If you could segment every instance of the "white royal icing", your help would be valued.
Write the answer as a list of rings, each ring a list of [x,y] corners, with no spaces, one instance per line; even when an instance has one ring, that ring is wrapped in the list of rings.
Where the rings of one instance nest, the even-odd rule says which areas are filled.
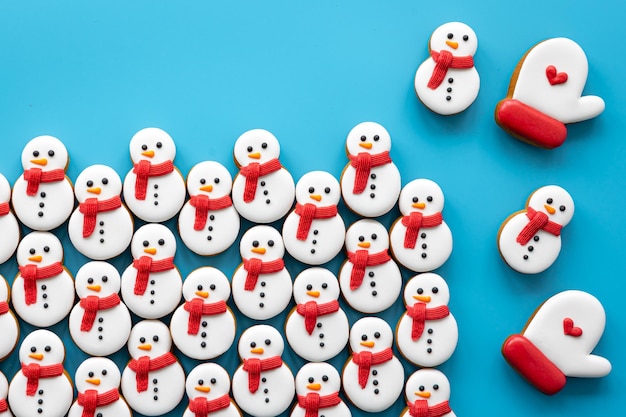
[[[213,401],[224,396],[228,396],[230,389],[230,378],[226,370],[216,363],[203,363],[193,368],[188,375],[185,386],[187,395],[190,400],[202,397],[206,398],[207,402]],[[210,413],[211,417],[240,417],[241,414],[231,399],[229,406]],[[189,410],[189,406],[184,412],[183,417],[196,417],[195,413]]]
[[[2,400],[6,401],[6,399],[8,392],[8,382],[5,376],[1,371],[0,374],[0,400]],[[0,411],[0,417],[11,417],[13,416],[10,410],[8,409],[4,411]],[[7,406],[8,408],[8,403]]]
[[[332,365],[324,362],[310,362],[301,367],[295,378],[295,387],[297,396],[305,397],[309,394],[316,394],[322,397],[338,394],[341,386],[341,381],[339,373]],[[317,414],[329,417],[351,417],[351,411],[341,399],[338,404],[332,406],[320,408]],[[306,413],[306,409],[300,406],[297,400],[290,417],[305,417]]]
[[[0,313],[0,333],[2,336],[0,339],[0,360],[6,358],[13,350],[17,344],[20,332],[18,323],[16,317],[10,309],[5,313]],[[9,287],[5,278],[0,274],[0,303],[9,302]]]
[[[9,206],[5,206],[7,211],[6,213],[0,211],[0,230],[2,230],[3,237],[0,241],[0,264],[6,262],[14,253],[18,245],[20,238],[20,228],[16,218]],[[8,205],[11,199],[11,188],[9,183],[4,175],[0,174],[0,204],[6,204]]]
[[[449,380],[441,371],[434,369],[420,369],[413,373],[407,380],[405,390],[406,400],[411,403],[418,401],[426,401],[429,408],[445,402],[449,401],[451,392]],[[457,417],[453,410],[448,413],[442,414],[441,417]],[[408,409],[402,413],[401,417],[411,417]]]

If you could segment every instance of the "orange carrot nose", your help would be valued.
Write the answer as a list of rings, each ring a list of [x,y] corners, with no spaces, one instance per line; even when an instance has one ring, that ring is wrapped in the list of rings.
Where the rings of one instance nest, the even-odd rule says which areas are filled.
[[[150,351],[152,349],[152,345],[150,344],[143,344],[138,346],[138,349],[146,351]]]
[[[427,303],[431,301],[431,297],[430,296],[414,295],[413,294],[413,298],[420,301]]]
[[[371,149],[373,145],[371,144],[373,143],[365,142],[360,142],[359,145],[360,146],[366,149]]]
[[[320,292],[318,291],[307,291],[306,294],[313,297],[317,297],[316,298],[320,296]]]
[[[94,194],[100,194],[101,192],[101,188],[99,187],[95,187],[91,188],[87,188],[87,192]]]
[[[458,42],[447,40],[446,39],[446,44],[452,48],[455,49],[459,48],[458,47]]]
[[[375,342],[371,341],[364,341],[360,342],[360,345],[367,347],[372,348],[375,346]]]
[[[200,187],[199,190],[207,192],[211,192],[213,190],[213,186],[209,184],[210,185],[205,185]]]
[[[211,390],[212,389],[208,386],[196,386],[195,389],[197,391],[205,393],[209,393]]]
[[[47,160],[46,158],[39,158],[41,159],[36,159],[30,160],[31,163],[42,166],[46,166],[48,161]]]
[[[260,347],[258,347],[250,350],[251,353],[256,354],[262,354],[264,353],[264,349]]]
[[[369,242],[360,242],[356,245],[362,248],[369,248],[371,245],[371,243]]]
[[[155,153],[154,150],[148,150],[143,152],[142,151],[141,155],[151,158],[154,157]]]
[[[157,253],[157,249],[155,248],[146,248],[145,247],[144,252],[149,254],[154,255]]]
[[[248,157],[252,159],[260,159],[261,155],[259,152],[254,152],[256,153],[252,153],[248,154]]]
[[[545,204],[544,207],[548,212],[548,213],[552,215],[555,214],[556,211],[552,206]]]
[[[43,360],[44,356],[43,354],[39,353],[32,353],[28,355],[28,357],[39,361]]]
[[[262,255],[266,253],[266,248],[262,247],[254,247],[250,249],[253,253],[260,254]]]
[[[36,255],[28,258],[29,261],[37,262],[41,262],[42,260],[42,256],[40,255]]]
[[[307,384],[306,388],[310,390],[319,391],[321,388],[321,384],[317,383]]]
[[[422,391],[424,392],[419,391],[414,394],[422,398],[429,398],[431,397],[431,393],[428,391]]]
[[[195,294],[200,297],[205,298],[205,299],[209,297],[209,293],[206,291],[196,291]]]
[[[93,385],[100,385],[101,381],[100,379],[86,379],[85,382],[86,382]]]
[[[86,288],[93,291],[100,292],[101,290],[101,286],[99,285],[87,285]]]
[[[421,202],[417,202],[419,203],[413,203],[412,206],[414,208],[420,209],[424,209],[426,207],[425,203]]]
[[[318,194],[312,194],[311,193],[310,198],[318,202],[320,202],[322,198],[322,196]]]

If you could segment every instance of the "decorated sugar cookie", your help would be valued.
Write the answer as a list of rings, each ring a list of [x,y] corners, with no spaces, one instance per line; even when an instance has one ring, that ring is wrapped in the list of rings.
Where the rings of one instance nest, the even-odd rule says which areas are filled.
[[[355,126],[349,133],[346,140],[346,149],[350,162],[344,169],[341,178],[341,187],[343,199],[348,207],[357,214],[367,217],[374,217],[381,216],[393,208],[397,201],[401,186],[400,172],[389,156],[391,145],[390,135],[384,127],[377,123],[371,122],[364,122]]]
[[[398,262],[407,268],[416,272],[427,272],[438,268],[446,262],[452,251],[453,243],[451,231],[443,219],[442,212],[444,205],[444,196],[440,187],[433,181],[426,179],[416,179],[407,184],[402,190],[399,199],[399,208],[402,215],[392,226],[390,232],[390,241],[392,252]]]
[[[284,342],[279,332],[273,327],[266,325],[256,325],[249,328],[242,333],[238,345],[238,351],[243,363],[238,367],[233,376],[232,386],[233,396],[236,402],[244,412],[260,417],[277,416],[286,410],[290,405],[294,395],[295,385],[292,372],[283,362],[281,357],[284,347]]]
[[[185,279],[182,290],[185,302],[177,308],[172,317],[170,324],[170,329],[174,343],[179,350],[188,357],[200,360],[212,359],[226,352],[231,346],[234,340],[236,328],[235,318],[231,310],[226,304],[230,295],[230,284],[226,276],[216,268],[210,267],[202,267],[195,270]]]
[[[118,351],[127,343],[131,328],[131,319],[129,311],[118,295],[120,288],[120,276],[115,267],[104,261],[92,261],[82,266],[76,274],[75,285],[79,301],[71,311],[69,319],[69,331],[74,342],[82,350],[90,355],[97,356],[108,356]]]
[[[241,417],[241,414],[232,400],[229,395],[230,387],[230,378],[227,372],[220,365],[213,363],[202,363],[191,370],[186,381],[186,392],[189,399],[189,404],[182,417],[202,417],[206,416],[217,417]]]
[[[407,407],[401,415],[401,417],[418,417],[422,416],[433,417],[456,417],[449,404],[450,392],[450,384],[447,378],[441,371],[434,369],[420,369],[412,374],[408,379],[406,384],[405,393],[407,400]]]
[[[72,212],[74,205],[74,194],[70,180],[64,175],[69,161],[68,151],[60,140],[51,136],[38,136],[27,143],[22,153],[21,159],[24,172],[16,181],[13,188],[12,203],[16,215],[23,224],[33,230],[46,231],[56,228],[66,221]]]
[[[292,290],[291,276],[285,267],[283,259],[284,251],[283,239],[278,231],[270,226],[261,225],[253,227],[242,236],[240,243],[240,252],[243,262],[235,271],[232,280],[233,299],[238,309],[246,316],[258,320],[264,320],[276,316],[286,308],[291,298]]]
[[[603,334],[606,318],[603,306],[595,297],[586,292],[575,290],[568,290],[556,294],[543,303],[529,320],[521,334],[509,336],[502,345],[502,353],[508,363],[532,385],[545,394],[550,395],[557,393],[566,385],[566,377],[594,378],[606,376],[611,370],[611,364],[606,358],[591,354]]]
[[[226,168],[217,162],[211,161],[205,161],[194,166],[189,173],[187,179],[187,187],[190,197],[181,210],[178,220],[178,229],[184,244],[191,250],[200,255],[214,255],[222,252],[229,248],[237,238],[240,227],[240,218],[232,203],[230,195],[232,184],[232,177]]]
[[[530,144],[549,149],[555,148],[563,144],[567,136],[566,124],[583,121],[597,116],[605,109],[605,103],[599,96],[581,96],[587,79],[588,71],[587,57],[581,47],[569,38],[552,38],[539,43],[532,47],[522,58],[514,71],[506,98],[499,102],[496,108],[495,117],[497,124],[511,135]]]
[[[478,39],[473,29],[461,22],[449,22],[440,26],[432,33],[429,43],[429,51],[430,57],[423,62],[418,69],[415,76],[415,90],[420,101],[433,112],[443,115],[450,115],[462,112],[472,104],[478,95],[480,84],[480,77],[474,65],[473,57],[477,50],[478,44]]]
[[[364,317],[354,323],[350,331],[349,341],[352,354],[344,366],[342,380],[344,391],[350,401],[359,408],[368,412],[380,412],[392,406],[401,394],[404,383],[404,370],[401,363],[394,355],[392,350],[393,336],[391,329],[385,321],[376,317]]]
[[[15,316],[9,308],[8,302],[9,298],[9,287],[7,282],[4,277],[0,274],[0,335],[3,335],[0,338],[0,361],[7,357],[13,351],[17,344],[20,332],[19,325]],[[3,415],[0,412],[0,417]]]
[[[6,262],[14,253],[18,245],[20,238],[20,229],[16,218],[10,209],[11,189],[10,185],[4,175],[0,174],[0,230],[2,230],[3,238],[0,242],[0,264]]]
[[[122,183],[118,174],[110,167],[103,165],[92,165],[81,172],[75,181],[75,192],[79,205],[70,218],[68,225],[68,235],[75,248],[84,255],[94,260],[103,260],[112,258],[122,253],[129,246],[133,233],[133,221],[129,211],[121,201]]]
[[[569,193],[561,187],[554,185],[550,185],[539,188],[528,199],[526,210],[515,213],[505,220],[500,228],[498,236],[498,245],[500,253],[507,264],[516,271],[528,274],[536,274],[544,271],[556,261],[561,249],[561,229],[571,221],[574,214],[574,202]]]
[[[0,417],[14,417],[8,407],[8,403],[6,399],[8,394],[8,382],[4,374],[0,371]]]
[[[425,273],[413,277],[407,282],[404,292],[404,301],[407,309],[398,322],[396,333],[397,346],[402,355],[414,364],[424,367],[435,367],[448,360],[455,350],[458,339],[458,328],[455,318],[450,312],[448,306],[450,295],[448,285],[442,277],[433,273]]]
[[[347,344],[349,333],[349,324],[345,312],[340,308],[338,300],[340,290],[335,275],[327,269],[315,267],[303,270],[296,278],[294,282],[294,298],[296,305],[289,314],[285,326],[285,334],[289,344],[296,354],[309,361],[322,361],[330,359],[339,354]]]
[[[34,326],[47,327],[57,323],[66,317],[72,308],[74,301],[74,281],[69,273],[62,263],[63,259],[63,246],[56,236],[48,232],[31,232],[22,239],[17,250],[17,260],[19,267],[19,271],[12,284],[11,299],[15,311],[20,318]]]
[[[62,416],[66,414],[72,404],[73,396],[73,389],[71,381],[64,369],[65,348],[60,338],[49,330],[35,330],[24,339],[19,349],[19,359],[21,363],[21,369],[14,377],[9,385],[8,400],[11,410],[16,417],[31,417],[39,415],[48,416]]]
[[[130,140],[130,155],[134,166],[124,179],[123,191],[124,199],[130,210],[138,217],[147,222],[164,222],[177,214],[183,205],[186,193],[184,180],[179,171],[173,164],[176,153],[176,146],[169,134],[159,128],[145,128],[136,133]]]
[[[337,210],[341,194],[339,183],[331,174],[323,171],[312,171],[302,176],[296,185],[296,208],[289,214],[284,223],[282,233],[286,248],[290,255],[299,261],[311,265],[320,265],[329,261],[341,251],[345,237],[345,225]]]
[[[321,362],[319,363],[306,363],[298,372],[295,379],[295,386],[297,397],[297,402],[292,411],[291,417],[351,417],[351,413],[349,409],[339,396],[339,392],[341,385],[341,380],[338,372],[331,364]]]
[[[240,170],[234,180],[232,192],[233,203],[239,214],[251,222],[260,223],[271,223],[285,216],[291,208],[293,204],[295,193],[294,181],[291,175],[281,164],[279,160],[280,150],[279,142],[273,134],[263,129],[253,129],[242,134],[235,143],[233,153],[235,162]]]
[[[145,320],[138,323],[133,327],[128,343],[128,349],[131,357],[130,361],[123,371],[121,381],[121,391],[128,404],[133,410],[148,416],[155,416],[165,414],[174,409],[182,399],[185,391],[185,372],[176,358],[171,352],[172,342],[168,328],[163,322],[156,320]]]
[[[131,417],[132,415],[130,410],[124,399],[120,397],[119,388],[121,377],[120,372],[115,363],[111,359],[100,357],[91,357],[82,362],[76,371],[75,378],[75,382],[78,393],[77,399],[72,406],[69,411],[68,417]]]
[[[400,271],[397,265],[391,258],[388,251],[389,247],[389,240],[387,231],[383,225],[376,220],[364,219],[356,222],[348,228],[345,242],[348,258],[343,264],[339,274],[339,281],[343,295],[350,306],[359,311],[366,313],[374,313],[382,311],[390,307],[397,299],[400,293],[402,285],[402,279]]]
[[[134,259],[132,264],[123,272],[121,279],[121,291],[122,297],[127,306],[132,312],[141,317],[151,319],[160,318],[172,312],[179,304],[182,292],[182,278],[174,263],[174,257],[176,250],[176,240],[173,234],[166,226],[159,224],[146,224],[136,231],[131,242],[131,253]]]

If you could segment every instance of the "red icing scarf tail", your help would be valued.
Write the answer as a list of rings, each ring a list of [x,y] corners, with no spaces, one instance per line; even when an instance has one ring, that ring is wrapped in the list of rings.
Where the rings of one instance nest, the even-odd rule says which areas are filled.
[[[169,160],[159,164],[152,164],[146,160],[141,160],[134,165],[133,171],[136,175],[135,188],[135,198],[138,200],[145,200],[147,191],[147,186],[149,177],[166,175],[174,171],[174,167],[173,162]]]
[[[244,202],[248,203],[253,201],[256,193],[259,178],[281,169],[282,167],[278,159],[275,158],[261,164],[254,162],[240,168],[240,174],[246,177],[244,191]]]
[[[393,358],[393,353],[390,347],[376,353],[368,351],[357,352],[353,353],[352,360],[358,367],[358,384],[364,389],[367,383],[369,376],[371,366],[387,362]]]
[[[303,204],[297,203],[295,211],[296,214],[300,215],[296,236],[297,240],[305,241],[309,233],[312,223],[314,219],[326,219],[335,217],[338,213],[337,206],[334,205],[318,207],[310,203]]]
[[[27,181],[27,185],[26,194],[29,196],[33,196],[37,194],[39,187],[40,183],[44,183],[55,182],[61,181],[65,179],[65,173],[63,169],[56,169],[48,171],[43,171],[39,168],[30,168],[32,169],[25,170],[23,174],[23,179]]]
[[[173,261],[173,257],[166,258],[159,260],[154,260],[148,256],[143,256],[133,261],[133,267],[137,269],[136,282],[135,280],[134,293],[136,295],[143,295],[146,291],[150,273],[155,272],[162,272],[176,268],[174,267]]]
[[[176,363],[176,359],[172,353],[168,352],[151,360],[148,356],[143,356],[137,359],[132,359],[129,363],[128,367],[136,373],[136,386],[138,394],[148,389],[149,379],[149,372],[159,370]]]
[[[320,409],[332,407],[337,405],[342,401],[339,397],[337,392],[324,396],[320,396],[318,393],[309,393],[305,396],[299,395],[297,396],[298,406],[305,409],[305,417],[318,417]]]
[[[314,301],[310,301],[304,304],[298,304],[296,308],[296,312],[304,317],[305,329],[310,336],[313,332],[317,323],[317,317],[333,313],[339,311],[339,304],[337,300],[332,300],[330,302],[319,304]]]
[[[106,200],[99,200],[96,198],[87,198],[84,202],[79,204],[79,211],[84,215],[83,226],[83,233],[82,231],[83,238],[89,237],[93,232],[95,230],[97,214],[100,212],[110,211],[121,207],[121,200],[119,196],[115,196]]]
[[[6,412],[8,409],[8,405],[6,399],[2,398],[0,400],[0,413]]]
[[[425,320],[437,320],[445,318],[449,315],[449,310],[448,306],[440,306],[432,308],[427,308],[426,303],[416,303],[412,306],[406,305],[407,315],[412,318],[411,338],[415,341],[419,339],[423,333],[425,326]]]
[[[5,301],[0,301],[0,315],[2,315],[8,313],[9,309],[8,303]]]
[[[3,216],[8,214],[10,210],[10,207],[8,202],[4,202],[0,203],[0,216]]]
[[[522,245],[528,243],[539,230],[543,230],[555,236],[559,236],[562,228],[560,224],[549,220],[548,215],[542,212],[534,210],[530,205],[527,209],[526,216],[528,217],[529,221],[520,232],[515,240]]]
[[[81,322],[80,330],[84,332],[89,332],[92,328],[99,310],[103,310],[112,308],[120,304],[120,299],[118,294],[112,294],[108,296],[101,298],[97,296],[88,296],[80,300],[80,306],[84,309],[84,313]]]
[[[419,232],[421,228],[430,228],[442,224],[443,220],[442,214],[438,213],[428,216],[424,216],[419,212],[411,212],[408,216],[404,216],[401,221],[406,228],[404,243],[404,247],[408,249],[414,249],[416,244]]]
[[[362,152],[356,155],[349,155],[350,165],[355,168],[355,179],[352,192],[355,194],[361,194],[366,188],[371,169],[371,168],[383,165],[392,162],[388,150],[377,154],[370,154],[366,152]]]
[[[204,303],[204,300],[200,298],[194,298],[184,304],[184,310],[189,312],[187,334],[192,335],[198,334],[202,316],[211,315],[216,315],[225,313],[227,309],[226,303],[223,299],[214,303]]]
[[[199,195],[191,196],[190,201],[191,206],[195,207],[194,230],[198,231],[203,230],[206,225],[209,211],[221,210],[232,206],[232,201],[229,195],[214,199],[209,198],[209,196],[200,193]]]
[[[34,396],[37,391],[39,384],[39,379],[61,376],[64,370],[63,365],[61,363],[45,366],[34,363],[28,365],[22,364],[21,369],[22,374],[27,378],[26,395],[29,396]]]
[[[255,393],[259,387],[261,372],[279,368],[283,363],[280,356],[275,356],[265,359],[251,358],[243,360],[243,370],[248,372],[248,388],[251,393]]]
[[[366,266],[375,266],[383,264],[391,260],[391,258],[386,250],[376,253],[370,255],[367,250],[358,250],[355,252],[348,252],[348,260],[353,263],[353,268],[351,272],[350,283],[350,289],[354,291],[359,288],[362,284],[365,273]]]
[[[36,304],[37,299],[37,286],[36,281],[42,279],[51,278],[60,274],[63,272],[63,267],[60,262],[56,262],[44,267],[38,267],[33,264],[29,264],[19,267],[20,274],[24,281],[25,301],[26,305]]]
[[[427,400],[417,400],[413,403],[407,402],[408,407],[410,416],[415,417],[440,417],[451,412],[452,411],[447,400],[429,407]]]
[[[119,392],[117,388],[115,388],[98,395],[98,390],[87,390],[83,393],[79,392],[77,399],[78,404],[83,407],[83,409],[81,417],[94,417],[97,408],[111,404],[119,400],[120,398]]]
[[[257,258],[243,259],[243,264],[244,270],[248,271],[244,285],[244,291],[253,291],[258,281],[259,275],[264,274],[276,273],[284,269],[284,259],[277,259],[272,261],[264,262]]]
[[[208,400],[204,397],[198,397],[190,400],[189,405],[189,410],[194,413],[195,417],[208,417],[209,414],[230,407],[230,397],[226,394],[213,400]]]
[[[440,86],[444,79],[449,68],[460,69],[469,69],[474,67],[473,57],[469,55],[467,56],[454,56],[451,52],[444,50],[438,52],[430,50],[431,56],[436,64],[430,79],[427,85],[427,87],[433,90]]]

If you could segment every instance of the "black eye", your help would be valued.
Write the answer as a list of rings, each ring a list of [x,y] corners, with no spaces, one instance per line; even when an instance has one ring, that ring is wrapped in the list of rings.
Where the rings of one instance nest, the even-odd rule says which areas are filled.
[[[214,284],[212,284],[209,286],[210,290],[214,291],[216,289],[216,285]]]
[[[551,204],[553,203],[553,199],[552,198],[548,198],[546,201],[547,204]]]
[[[106,283],[108,281],[108,277],[107,276],[103,276],[102,278],[102,282]]]
[[[266,149],[268,145],[266,144],[268,143],[263,142],[265,143],[262,143],[261,147],[264,149]]]
[[[452,39],[453,38],[453,34],[452,33],[448,33],[447,36],[448,39]]]
[[[143,144],[141,147],[142,150],[146,151],[148,148],[146,144]]]
[[[142,337],[139,339],[140,343],[144,344],[146,340],[145,337]]]
[[[309,187],[308,191],[311,195],[315,190],[314,187]]]
[[[375,135],[373,138],[374,141],[378,141],[379,139],[379,135]]]
[[[158,342],[159,341],[159,337],[155,335],[154,337],[153,335],[153,340],[154,342]]]
[[[161,147],[162,149],[162,144],[161,142],[157,142],[156,145],[156,147],[160,149]]]
[[[203,379],[199,379],[198,381],[198,385],[202,386],[203,384],[204,386],[204,381]]]
[[[255,342],[251,342],[250,345],[251,348],[255,348],[256,347],[256,343]]]
[[[43,248],[44,252],[48,253],[50,250],[51,249],[47,246],[46,246]]]
[[[206,180],[207,179],[203,178],[201,180],[200,178],[200,182],[202,185],[206,184]]]
[[[94,280],[93,278],[88,278],[87,282],[90,284],[93,284]]]
[[[418,387],[419,391],[424,391],[425,389],[425,388],[423,385]]]
[[[363,242],[365,240],[364,236],[359,236],[358,240],[361,242]]]
[[[469,37],[468,35],[464,35],[463,38],[464,41],[468,41]]]
[[[86,184],[87,186],[88,187],[92,187],[93,185],[93,181],[89,180],[89,182],[88,180]]]
[[[427,199],[428,202],[432,202],[433,201],[433,197],[432,196],[428,196]]]
[[[327,283],[323,283],[321,287],[324,289],[325,289],[329,286],[328,285]]]
[[[437,287],[433,287],[432,289],[432,293],[436,294],[438,293],[438,289]]]
[[[108,183],[108,178],[102,178],[101,182],[103,183],[101,184],[107,185]]]
[[[379,332],[375,332],[374,335],[374,336],[376,339],[380,338],[380,334]]]
[[[89,372],[88,375],[90,378],[93,378],[94,374],[93,372]]]
[[[372,234],[371,237],[372,240],[376,240],[377,238],[377,234]]]
[[[265,343],[268,347],[271,343],[271,340],[270,339],[266,339],[265,342]]]
[[[274,242],[273,240],[269,240],[268,242],[268,246],[272,247],[274,246]]]
[[[51,347],[49,346],[47,346],[44,348],[45,352],[49,352],[51,351]]]
[[[433,387],[434,390],[438,390],[439,388],[438,384],[434,384]]]
[[[328,377],[327,375],[323,375],[322,378],[323,381],[326,382],[328,381]]]
[[[362,342],[363,341],[366,341],[368,339],[367,335],[363,334],[361,337]]]
[[[311,288],[313,288],[311,284],[308,284],[306,287],[306,289],[309,291],[313,289]]]
[[[203,290],[203,286],[202,285],[198,285],[197,288],[198,291],[202,291]]]
[[[217,382],[215,378],[213,378],[210,380],[211,384],[215,384]]]
[[[31,248],[29,251],[30,254],[33,255],[36,253],[36,252],[34,248]]]
[[[252,242],[252,246],[256,248],[257,247],[259,246],[259,242],[256,240]]]
[[[563,212],[567,209],[566,208],[564,205],[561,205],[559,208],[560,211]]]
[[[308,380],[309,383],[313,383],[314,382],[314,378],[313,377],[309,377]]]
[[[143,246],[146,247],[150,246],[149,245],[149,241],[145,240],[143,242]]]
[[[419,201],[418,197],[413,197],[412,200],[413,203],[417,203]]]
[[[324,190],[326,194],[329,194],[331,190],[330,187],[326,187]]]
[[[423,293],[423,289],[422,288],[418,288],[417,291],[418,294],[422,294]]]
[[[38,157],[40,155],[39,151],[35,150],[34,152],[33,150],[33,155],[34,157]]]
[[[36,346],[35,348],[34,346],[30,348],[30,351],[33,353],[35,353],[37,349],[36,350]]]
[[[53,150],[49,150],[48,153],[49,156],[52,157],[56,154],[55,153]]]
[[[215,179],[214,177],[214,182],[215,184],[219,184],[220,180],[217,176]]]
[[[247,150],[249,153],[253,151],[253,147],[252,146],[248,146],[247,149]]]
[[[158,244],[161,246],[163,246],[165,243],[164,239],[159,239]]]
[[[366,136],[364,135],[363,134],[360,138],[361,141],[364,142],[366,141]]]
[[[106,371],[108,370],[102,370],[101,374],[105,376],[106,376],[108,372]]]

